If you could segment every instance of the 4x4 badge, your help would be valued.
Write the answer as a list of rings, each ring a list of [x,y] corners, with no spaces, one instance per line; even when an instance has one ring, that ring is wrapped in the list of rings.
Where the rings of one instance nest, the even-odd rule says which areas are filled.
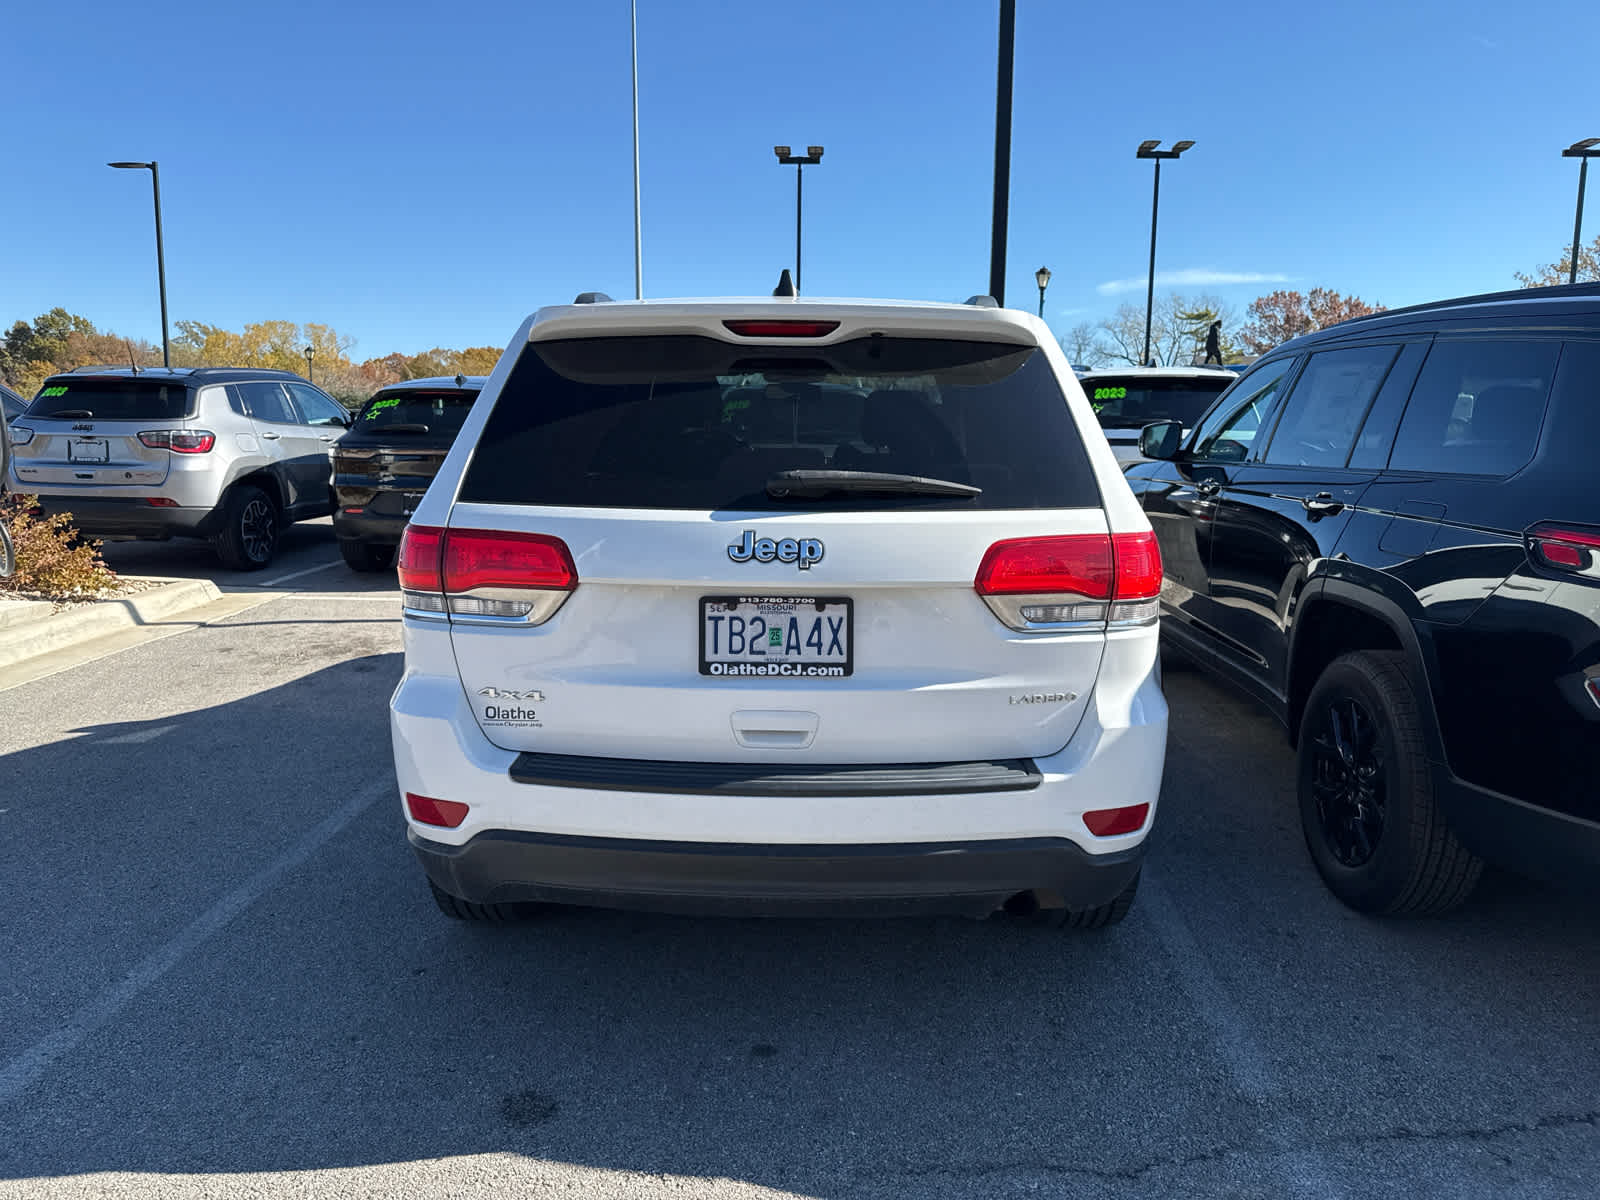
[[[477,694],[492,699],[516,700],[543,703],[546,697],[540,690],[527,690],[521,691],[495,688],[491,686],[479,689]]]
[[[787,538],[775,540],[768,538],[757,538],[753,530],[745,530],[741,542],[727,546],[727,554],[732,561],[741,563],[753,560],[764,563],[775,561],[796,564],[802,572],[824,559],[824,544],[820,539],[810,538],[799,539]]]

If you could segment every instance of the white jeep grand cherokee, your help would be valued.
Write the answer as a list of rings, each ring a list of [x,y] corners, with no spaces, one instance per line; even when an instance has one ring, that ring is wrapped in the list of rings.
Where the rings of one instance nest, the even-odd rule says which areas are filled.
[[[397,568],[404,597],[405,674],[391,701],[393,745],[409,838],[447,915],[500,920],[538,901],[682,911],[1026,913],[1059,925],[1099,926],[1120,920],[1132,901],[1162,776],[1167,720],[1157,664],[1157,604],[1162,575],[1156,544],[1067,361],[1042,322],[988,302],[963,305],[774,299],[616,303],[590,297],[531,316],[505,353],[406,531]]]

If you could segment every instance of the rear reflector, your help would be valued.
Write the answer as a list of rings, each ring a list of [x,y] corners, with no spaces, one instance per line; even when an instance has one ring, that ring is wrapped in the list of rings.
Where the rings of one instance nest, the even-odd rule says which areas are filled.
[[[406,792],[405,797],[407,808],[412,818],[421,823],[447,828],[458,828],[469,813],[469,805],[464,803],[428,797]]]
[[[178,503],[175,499],[164,497],[148,497],[147,502],[150,506],[161,507],[177,507]]]
[[[747,337],[786,337],[801,338],[822,337],[837,330],[841,322],[834,320],[762,319],[724,320],[725,327],[736,334]]]
[[[1083,814],[1084,824],[1094,836],[1109,837],[1135,832],[1144,826],[1148,818],[1150,806],[1147,802],[1132,806],[1090,811]]]
[[[1600,705],[1600,676],[1591,676],[1586,682],[1586,688],[1591,697],[1597,705]]]
[[[1587,571],[1593,568],[1595,561],[1595,552],[1600,549],[1600,532],[1547,523],[1534,526],[1527,534],[1528,550],[1537,563],[1563,571]]]
[[[993,544],[986,553],[975,578],[974,588],[1001,620],[1013,629],[1039,632],[1111,624],[1117,626],[1149,624],[1157,619],[1162,576],[1159,551],[1153,533],[1145,531],[1134,533],[1069,535],[1010,539]]]

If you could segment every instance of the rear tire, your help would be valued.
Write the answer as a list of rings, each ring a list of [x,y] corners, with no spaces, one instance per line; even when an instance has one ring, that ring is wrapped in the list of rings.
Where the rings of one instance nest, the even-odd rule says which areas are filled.
[[[1433,915],[1455,908],[1467,898],[1481,875],[1483,862],[1463,846],[1450,829],[1435,794],[1425,740],[1422,710],[1401,653],[1364,651],[1343,655],[1325,669],[1308,698],[1299,736],[1298,796],[1303,832],[1309,853],[1326,886],[1349,907],[1365,913],[1385,915]]]
[[[354,540],[341,540],[338,545],[343,559],[350,568],[358,572],[375,572],[387,569],[393,565],[396,550],[396,546],[375,544]]]
[[[222,524],[215,543],[218,555],[223,565],[231,570],[250,571],[262,569],[270,563],[277,547],[280,521],[279,509],[270,496],[260,488],[248,484],[235,487],[225,497],[222,508]]]
[[[430,880],[429,885],[434,900],[440,912],[454,920],[488,923],[505,923],[524,919],[538,911],[541,906],[534,904],[487,904],[470,902],[445,892]]]
[[[1055,929],[1089,930],[1106,928],[1118,924],[1128,915],[1136,896],[1143,868],[1133,877],[1120,894],[1107,903],[1089,908],[1077,909],[1066,908],[1040,909],[1028,918],[1032,923]]]

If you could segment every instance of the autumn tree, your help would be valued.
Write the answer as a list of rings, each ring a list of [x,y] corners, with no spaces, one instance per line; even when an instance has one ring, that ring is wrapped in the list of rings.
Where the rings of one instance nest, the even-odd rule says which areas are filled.
[[[1531,274],[1516,272],[1516,277],[1523,288],[1566,284],[1569,280],[1572,264],[1572,250],[1570,242],[1563,250],[1561,256],[1557,262],[1541,266]],[[1578,265],[1577,278],[1579,282],[1600,281],[1600,235],[1591,244],[1578,246]]]
[[[112,332],[99,330],[89,319],[57,307],[29,322],[16,321],[0,340],[0,377],[22,394],[31,396],[49,375],[76,367],[101,363],[160,364],[160,350],[144,339],[130,339]]]
[[[1314,288],[1307,294],[1285,290],[1277,290],[1252,302],[1248,309],[1250,320],[1240,331],[1240,339],[1250,352],[1260,354],[1292,338],[1345,321],[1383,311],[1383,305],[1370,305],[1354,295],[1346,296],[1327,288]]]

